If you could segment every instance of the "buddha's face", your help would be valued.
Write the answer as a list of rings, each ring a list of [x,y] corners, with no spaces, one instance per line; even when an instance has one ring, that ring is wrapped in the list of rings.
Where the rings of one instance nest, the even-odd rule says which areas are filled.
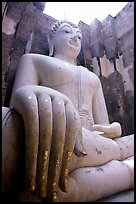
[[[55,33],[53,42],[54,46],[54,53],[57,54],[61,54],[74,59],[77,57],[80,51],[81,47],[81,40],[82,38],[81,31],[77,28],[72,27],[70,24],[66,23],[62,23],[58,28]]]

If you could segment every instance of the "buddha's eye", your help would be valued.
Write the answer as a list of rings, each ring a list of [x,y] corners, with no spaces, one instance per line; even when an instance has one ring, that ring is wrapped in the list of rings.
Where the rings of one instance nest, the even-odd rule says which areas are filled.
[[[70,33],[71,32],[71,28],[69,26],[65,26],[61,28],[61,31],[64,33]]]
[[[78,35],[78,37],[77,35],[78,39],[80,39],[81,41],[82,37]]]
[[[70,33],[70,31],[66,30],[65,29],[65,33]]]

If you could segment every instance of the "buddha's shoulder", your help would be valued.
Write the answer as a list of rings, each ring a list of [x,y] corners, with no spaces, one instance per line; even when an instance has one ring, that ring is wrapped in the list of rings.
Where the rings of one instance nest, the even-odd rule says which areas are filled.
[[[30,58],[34,60],[35,59],[42,59],[51,61],[53,58],[47,55],[34,53],[29,53],[25,54],[21,57],[24,58]]]
[[[85,67],[84,66],[80,66],[82,70],[88,77],[88,78],[92,79],[92,78],[96,81],[98,81],[98,84],[100,80],[98,76],[94,73]]]
[[[23,57],[31,59],[35,64],[37,68],[37,65],[40,65],[41,69],[43,66],[44,68],[48,66],[51,68],[51,67],[55,67],[55,68],[62,64],[62,60],[60,63],[60,60],[54,57],[52,57],[47,55],[39,54],[31,53],[27,53],[29,54],[24,54]]]

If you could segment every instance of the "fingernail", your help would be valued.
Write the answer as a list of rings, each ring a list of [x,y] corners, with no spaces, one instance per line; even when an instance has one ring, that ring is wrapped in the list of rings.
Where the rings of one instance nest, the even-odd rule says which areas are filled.
[[[34,179],[28,179],[26,183],[27,187],[29,191],[34,191],[36,187]]]
[[[80,151],[83,155],[87,155],[87,154],[82,144],[80,144]]]
[[[39,191],[40,198],[41,197],[46,197],[47,195],[47,190],[45,185],[43,184],[41,184]]]
[[[52,202],[58,202],[58,199],[57,192],[53,192],[52,195]]]

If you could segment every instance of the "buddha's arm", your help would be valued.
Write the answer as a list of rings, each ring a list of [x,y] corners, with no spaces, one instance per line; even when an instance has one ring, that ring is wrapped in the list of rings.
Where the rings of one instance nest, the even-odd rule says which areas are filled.
[[[94,120],[95,122],[95,124],[109,124],[109,120],[107,110],[105,101],[103,92],[100,80],[97,77],[97,80],[93,82],[96,83],[96,87],[97,87],[96,91],[94,95],[93,99],[92,103],[93,101],[92,107],[94,108],[92,108]]]
[[[33,62],[34,55],[32,54],[26,54],[22,56],[19,62],[17,69],[15,78],[12,92],[10,103],[10,108],[12,105],[12,99],[14,94],[17,89],[26,85],[38,85],[39,83],[38,75],[36,69],[35,70],[34,60]]]
[[[92,108],[94,119],[94,124],[93,126],[94,130],[101,132],[103,135],[104,136],[110,138],[120,137],[122,132],[120,124],[117,122],[113,122],[111,125],[109,122],[108,114],[105,101],[103,92],[100,80],[98,80],[98,88],[94,96],[93,101],[93,108]]]

